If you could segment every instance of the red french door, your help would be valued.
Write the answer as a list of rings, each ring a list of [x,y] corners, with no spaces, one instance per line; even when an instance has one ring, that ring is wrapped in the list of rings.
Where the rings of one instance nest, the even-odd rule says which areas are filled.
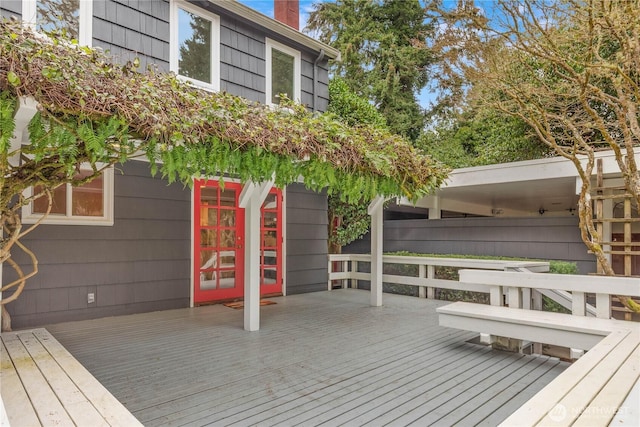
[[[194,189],[196,206],[194,208],[194,274],[194,303],[200,303],[217,300],[237,298],[243,295],[243,277],[244,210],[238,207],[238,199],[242,188],[240,184],[225,182],[224,189],[220,187],[217,181],[205,180],[196,180]]]
[[[238,201],[243,185],[237,183],[225,182],[223,189],[216,180],[194,180],[194,303],[199,304],[221,300],[237,299],[243,297],[244,289],[244,243],[245,239],[244,220],[244,209],[239,208]],[[280,190],[272,189],[262,206],[260,224],[260,272],[261,294],[276,294],[282,292],[282,195]]]
[[[267,196],[261,209],[260,228],[261,237],[260,252],[260,273],[261,295],[268,294],[277,294],[282,292],[282,194],[281,190],[273,188]]]

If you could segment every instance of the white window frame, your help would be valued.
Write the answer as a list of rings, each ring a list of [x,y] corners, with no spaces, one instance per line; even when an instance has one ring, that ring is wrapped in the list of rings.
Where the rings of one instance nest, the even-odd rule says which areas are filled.
[[[294,93],[289,95],[290,98],[296,102],[301,102],[301,55],[299,51],[266,37],[265,43],[266,49],[266,71],[265,75],[266,81],[265,89],[266,99],[266,104],[272,106],[276,106],[278,105],[271,102],[272,98],[272,50],[275,49],[294,57]]]
[[[170,70],[176,74],[179,78],[205,90],[220,91],[220,20],[219,16],[200,8],[194,6],[183,0],[171,0],[170,7]],[[178,34],[179,30],[178,21],[178,9],[182,9],[210,21],[211,23],[211,74],[211,83],[204,82],[180,75],[179,72],[179,41]]]
[[[109,167],[103,170],[103,215],[99,217],[95,216],[75,216],[71,215],[72,203],[72,197],[68,196],[72,194],[71,184],[62,184],[67,186],[66,215],[50,214],[40,223],[55,225],[82,225],[105,226],[113,226],[114,222],[114,167]],[[35,223],[41,219],[43,214],[33,212],[33,201],[22,208],[22,221],[26,224],[31,224]],[[25,197],[32,197],[34,188],[30,188],[25,191]],[[89,170],[89,166],[83,167],[79,169]]]
[[[93,10],[93,0],[79,0],[79,19],[78,42],[81,46],[92,46],[92,32]],[[35,30],[37,27],[37,0],[22,0],[22,20],[23,24]]]

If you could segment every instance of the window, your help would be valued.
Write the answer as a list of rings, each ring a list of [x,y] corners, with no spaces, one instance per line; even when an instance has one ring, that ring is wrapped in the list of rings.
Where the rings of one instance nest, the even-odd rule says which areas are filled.
[[[171,23],[171,70],[181,77],[205,89],[219,90],[219,39],[220,29],[219,20],[217,16],[196,8],[180,0],[172,1]]]
[[[285,93],[289,99],[300,102],[300,53],[295,50],[267,38],[266,43],[266,99],[268,104],[277,105],[281,102],[278,94]]]
[[[92,41],[92,8],[93,2],[90,0],[24,0],[22,14],[24,22],[39,31],[64,31],[68,38],[77,40],[80,45],[90,46]]]
[[[82,186],[73,187],[69,184],[62,185],[53,190],[52,205],[49,215],[44,219],[43,224],[90,225],[113,225],[113,168],[107,168],[101,176]],[[36,199],[23,208],[23,223],[35,223],[47,210],[48,198],[44,196]],[[81,170],[75,177],[80,178],[88,176],[91,172],[87,170]],[[27,193],[28,198],[33,194],[38,193],[40,188],[36,187]]]

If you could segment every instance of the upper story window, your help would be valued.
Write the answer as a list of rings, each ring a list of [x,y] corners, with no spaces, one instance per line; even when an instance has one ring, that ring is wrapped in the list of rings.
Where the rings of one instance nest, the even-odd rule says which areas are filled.
[[[114,175],[112,167],[103,171],[101,175],[90,182],[81,186],[73,187],[69,184],[62,184],[53,191],[51,209],[48,216],[43,220],[43,224],[76,225],[113,225],[113,201],[114,197],[113,188]],[[23,223],[33,223],[40,219],[47,211],[49,199],[44,195],[39,197],[23,208]],[[81,169],[76,178],[81,179],[90,175],[91,171]],[[27,192],[26,197],[40,193],[40,188],[36,186]]]
[[[288,98],[299,102],[301,97],[300,80],[300,52],[267,38],[266,41],[266,98],[268,104],[278,105],[280,102],[279,94],[286,94]]]
[[[219,44],[220,24],[219,17],[189,4],[181,0],[173,0],[171,4],[171,68],[176,74],[201,87],[214,90],[219,90]]]
[[[92,41],[92,14],[93,0],[23,0],[23,11],[22,9],[23,22],[39,31],[47,32],[56,31],[61,31],[70,39],[77,40],[80,45],[90,46]]]

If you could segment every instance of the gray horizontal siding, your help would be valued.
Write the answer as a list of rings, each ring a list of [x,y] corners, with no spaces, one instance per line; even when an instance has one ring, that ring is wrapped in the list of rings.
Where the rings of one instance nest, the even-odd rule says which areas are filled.
[[[326,289],[327,277],[327,195],[312,192],[306,189],[300,184],[295,184],[287,187],[286,200],[286,217],[287,221],[286,244],[287,252],[286,269],[287,293],[292,294],[322,290]]]
[[[576,262],[580,273],[585,274],[595,272],[595,258],[587,252],[585,245],[581,240],[577,217],[551,218],[471,218],[461,219],[384,221],[384,251],[405,251],[423,253],[505,256]],[[345,252],[362,253],[370,251],[369,235],[345,248]]]
[[[130,162],[119,167],[115,175],[115,217],[113,227],[42,225],[25,238],[25,243],[39,257],[40,273],[29,281],[23,293],[17,301],[8,305],[8,310],[12,315],[14,327],[27,327],[49,323],[188,306],[190,288],[190,191],[179,184],[167,185],[166,181],[150,177],[148,164],[141,162]],[[86,295],[91,292],[95,294],[96,302],[88,305]],[[10,269],[4,268],[5,283],[13,278]],[[16,260],[26,268],[24,256],[16,254]]]
[[[14,17],[20,19],[22,11],[22,5],[20,0],[3,0],[0,3],[0,17],[5,18],[9,18]]]

